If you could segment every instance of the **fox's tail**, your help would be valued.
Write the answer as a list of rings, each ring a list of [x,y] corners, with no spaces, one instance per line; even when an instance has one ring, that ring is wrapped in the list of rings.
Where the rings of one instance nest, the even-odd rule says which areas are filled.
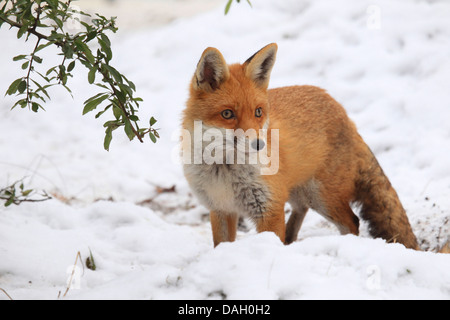
[[[359,172],[359,178],[356,184],[356,201],[361,204],[361,217],[369,222],[370,234],[374,237],[379,237],[384,239],[389,242],[393,242],[402,243],[405,247],[418,250],[419,247],[405,211],[396,192],[387,178],[375,157],[367,146],[366,154],[361,160]]]

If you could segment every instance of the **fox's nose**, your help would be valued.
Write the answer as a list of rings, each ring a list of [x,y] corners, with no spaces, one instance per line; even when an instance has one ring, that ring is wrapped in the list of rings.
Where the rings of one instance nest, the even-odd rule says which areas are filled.
[[[256,139],[251,142],[251,146],[254,150],[258,151],[262,150],[265,146],[265,142],[263,140],[259,139]]]

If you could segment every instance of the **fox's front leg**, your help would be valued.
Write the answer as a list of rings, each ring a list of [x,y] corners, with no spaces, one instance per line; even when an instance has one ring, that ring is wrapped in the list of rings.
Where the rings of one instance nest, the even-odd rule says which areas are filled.
[[[285,217],[284,206],[280,205],[269,210],[262,215],[255,219],[257,231],[262,232],[268,231],[273,232],[278,236],[283,243],[285,242],[286,227],[285,226]]]
[[[219,243],[224,242],[231,242],[235,240],[237,231],[238,219],[238,215],[233,213],[232,214],[212,211],[210,213],[210,217],[212,229],[214,245],[216,247]]]

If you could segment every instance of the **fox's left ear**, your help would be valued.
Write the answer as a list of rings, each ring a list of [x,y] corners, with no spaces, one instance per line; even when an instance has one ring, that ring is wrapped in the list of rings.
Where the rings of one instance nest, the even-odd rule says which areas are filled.
[[[219,88],[219,86],[229,78],[229,69],[220,51],[215,48],[210,47],[204,51],[196,69],[195,76],[194,88],[208,92],[212,92]]]
[[[277,43],[273,43],[268,45],[256,53],[251,57],[244,63],[245,72],[246,76],[252,80],[260,87],[264,89],[268,88],[270,77],[271,72],[274,65],[278,48]]]

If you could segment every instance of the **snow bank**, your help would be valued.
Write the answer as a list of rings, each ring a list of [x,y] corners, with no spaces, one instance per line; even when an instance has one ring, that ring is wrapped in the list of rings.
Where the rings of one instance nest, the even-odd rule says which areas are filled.
[[[2,259],[0,265],[1,283],[15,299],[55,299],[63,295],[73,270],[76,270],[71,287],[65,298],[78,299],[327,299],[447,299],[450,293],[450,279],[447,275],[450,268],[450,259],[445,255],[407,250],[401,245],[388,245],[384,241],[350,236],[322,236],[309,238],[286,247],[271,233],[247,235],[234,243],[226,243],[213,250],[207,230],[171,224],[166,222],[149,209],[123,202],[97,202],[85,207],[68,206],[57,201],[51,201],[38,205],[25,204],[2,214],[0,230],[1,252]],[[92,253],[97,269],[93,271],[83,267],[80,261],[73,267],[78,250],[84,259]]]
[[[223,7],[196,16],[180,18],[161,28],[120,33],[113,37],[114,65],[137,85],[138,93],[145,101],[140,112],[141,119],[157,117],[162,138],[158,144],[130,142],[122,135],[115,135],[109,153],[102,149],[104,133],[102,122],[90,116],[81,116],[82,102],[97,92],[86,84],[86,71],[79,69],[71,83],[74,101],[63,90],[55,89],[45,111],[37,114],[23,110],[10,110],[14,97],[0,99],[0,187],[25,177],[27,186],[52,192],[59,199],[0,209],[0,287],[17,299],[62,299],[72,270],[76,270],[73,284],[64,299],[352,299],[450,299],[450,256],[409,250],[368,236],[367,227],[363,224],[360,237],[340,236],[335,228],[313,212],[308,214],[296,243],[284,247],[273,234],[256,234],[253,228],[241,228],[236,243],[224,244],[213,250],[206,210],[191,195],[178,164],[172,160],[177,149],[176,138],[191,76],[202,51],[210,45],[219,48],[229,63],[243,61],[266,44],[276,41],[280,47],[270,86],[309,84],[324,87],[345,106],[364,138],[371,147],[400,196],[423,249],[435,249],[450,239],[450,218],[450,101],[450,59],[450,26],[448,22],[450,3],[443,1],[378,1],[376,6],[367,1],[282,0],[278,1],[260,0],[233,6],[228,17],[223,17]],[[0,88],[6,89],[11,82],[22,75],[19,64],[10,62],[12,57],[31,50],[33,43],[18,44],[14,34],[4,27],[0,31],[3,47],[0,53],[1,69]],[[97,270],[83,269],[80,261],[73,267],[78,251],[83,263],[92,251]],[[158,193],[157,187],[175,187],[174,192]],[[0,299],[8,298],[0,292]]]

